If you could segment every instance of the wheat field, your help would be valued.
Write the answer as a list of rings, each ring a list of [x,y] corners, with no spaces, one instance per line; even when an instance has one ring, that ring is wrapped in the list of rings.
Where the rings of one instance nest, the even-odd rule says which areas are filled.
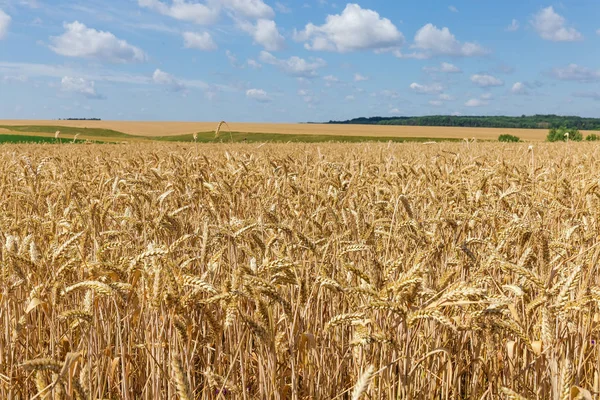
[[[447,144],[205,145],[149,144],[129,145],[0,145],[0,399],[555,399],[596,398],[600,390],[599,305],[600,147],[587,143],[524,145],[520,144],[464,143]]]
[[[461,139],[497,140],[499,135],[504,134],[516,135],[525,141],[544,141],[548,131],[543,129],[485,128],[455,127],[430,127],[408,126],[312,124],[276,123],[261,123],[229,122],[228,125],[232,131],[252,133],[272,133],[302,135],[316,135],[384,137],[417,137]],[[218,122],[161,122],[139,121],[109,121],[45,120],[0,120],[0,125],[29,126],[60,126],[110,129],[133,135],[146,136],[172,136],[213,131],[217,128]],[[581,131],[584,136],[593,131]]]

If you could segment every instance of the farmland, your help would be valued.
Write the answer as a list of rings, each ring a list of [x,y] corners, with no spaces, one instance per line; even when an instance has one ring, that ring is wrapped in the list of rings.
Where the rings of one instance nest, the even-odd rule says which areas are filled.
[[[88,145],[0,145],[0,324],[0,398],[56,398],[267,399],[398,398],[407,399],[454,398],[590,398],[600,393],[600,275],[598,270],[600,218],[600,147],[594,143],[534,144],[465,143],[421,144],[190,144],[149,142],[118,146]]]
[[[508,134],[515,135],[526,141],[544,141],[547,131],[536,129],[469,128],[455,127],[425,127],[403,126],[365,125],[305,124],[232,123],[229,124],[231,131],[243,133],[246,137],[255,134],[267,134],[294,135],[300,137],[304,135],[316,135],[323,136],[333,139],[337,136],[372,138],[426,138],[434,140],[439,139],[456,139],[475,138],[479,140],[496,140],[500,134]],[[160,137],[190,135],[195,132],[208,132],[216,130],[217,122],[167,122],[85,121],[49,120],[45,121],[25,120],[2,120],[0,126],[57,126],[75,128],[88,128],[117,131],[125,134],[149,139]],[[127,140],[136,140],[134,137]]]

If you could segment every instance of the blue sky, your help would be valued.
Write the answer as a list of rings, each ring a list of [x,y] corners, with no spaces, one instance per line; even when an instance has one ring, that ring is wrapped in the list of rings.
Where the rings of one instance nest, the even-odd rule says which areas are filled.
[[[600,117],[600,0],[564,0],[559,2],[531,0],[438,0],[406,1],[361,0],[356,3],[322,0],[293,1],[289,0],[0,0],[0,119],[48,119],[74,117],[131,120],[209,120],[282,122],[319,121],[367,116],[451,114],[474,115],[553,113]]]

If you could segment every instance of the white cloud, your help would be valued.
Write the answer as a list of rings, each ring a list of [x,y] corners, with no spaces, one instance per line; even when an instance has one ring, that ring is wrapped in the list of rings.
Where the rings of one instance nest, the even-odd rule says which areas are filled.
[[[393,108],[388,111],[389,114],[400,114],[401,112],[399,108]]]
[[[236,56],[230,50],[226,50],[225,53],[227,58],[232,66],[236,68],[244,68],[243,65],[240,65]]]
[[[51,42],[50,49],[58,54],[69,57],[78,57],[94,59],[101,61],[107,61],[115,63],[142,62],[147,58],[144,52],[137,47],[130,45],[124,40],[119,39],[110,32],[100,31],[90,28],[79,22],[75,21],[76,22],[63,24],[66,31],[62,35],[50,38]]]
[[[525,95],[529,94],[529,93],[525,84],[521,82],[518,82],[514,83],[511,89],[511,92],[514,94]]]
[[[156,69],[153,74],[152,80],[153,78],[154,83],[167,86],[170,90],[176,92],[183,91],[187,89],[186,85],[182,82],[174,77],[174,76],[159,69]]]
[[[489,93],[484,93],[479,97],[483,100],[489,100],[493,98],[493,94],[488,92]]]
[[[599,28],[596,32],[597,35],[600,35],[600,30]]]
[[[61,79],[61,90],[65,92],[70,92],[80,94],[90,99],[99,99],[104,98],[96,92],[95,87],[95,82],[81,78],[77,78],[66,76]]]
[[[5,36],[8,30],[11,21],[11,17],[7,14],[1,9],[0,10],[0,40],[2,40]]]
[[[287,59],[279,59],[268,52],[264,51],[261,51],[260,56],[260,60],[264,63],[276,66],[277,67],[284,72],[294,77],[309,78],[317,77],[317,71],[327,65],[325,61],[319,58],[308,61],[302,58],[295,56],[293,56]]]
[[[441,29],[430,23],[419,29],[415,35],[413,47],[425,51],[426,56],[444,55],[455,56],[463,56],[467,57],[484,55],[489,52],[479,45],[473,42],[468,42],[462,43],[456,39],[446,26]]]
[[[543,39],[551,41],[577,41],[583,39],[582,34],[572,27],[567,27],[565,18],[555,12],[552,6],[550,6],[541,10],[539,13],[535,14],[531,23],[534,28]]]
[[[326,83],[325,85],[328,87],[330,87],[340,82],[339,78],[333,75],[328,75],[324,77],[323,78]]]
[[[262,67],[262,65],[255,60],[253,59],[248,59],[247,61],[247,65],[252,68],[257,69],[263,68]]]
[[[471,81],[478,86],[483,88],[500,86],[505,85],[503,81],[493,76],[485,74],[476,74],[471,76]]]
[[[25,6],[30,7],[28,8],[35,9],[40,8],[40,4],[39,4],[38,0],[19,0],[19,4]]]
[[[253,88],[246,91],[246,97],[247,97],[256,101],[265,103],[266,102],[270,102],[271,100],[267,93],[263,90],[261,89],[257,89]]]
[[[453,5],[450,5],[448,8],[451,12],[458,13],[458,9]]]
[[[429,103],[430,105],[438,107],[442,106],[444,104],[443,101],[439,100],[430,100]]]
[[[238,17],[241,17],[253,19],[271,19],[275,17],[275,13],[271,7],[265,4],[263,0],[219,0],[219,3],[225,7],[228,10],[233,13]]]
[[[506,29],[506,31],[513,32],[517,31],[518,30],[520,26],[518,21],[519,20],[513,19],[511,23]]]
[[[445,89],[444,88],[441,84],[437,83],[435,83],[428,85],[422,85],[418,83],[413,83],[408,87],[417,93],[422,94],[436,94],[441,92]]]
[[[138,0],[138,5],[142,7],[148,8],[167,16],[180,20],[192,22],[199,24],[210,24],[216,22],[220,12],[219,7],[210,7],[204,4],[198,3],[189,3],[184,0],[173,0],[172,4],[168,5],[158,0]]]
[[[206,4],[184,0],[172,0],[170,4],[159,0],[138,0],[138,5],[142,7],[150,9],[159,13],[179,20],[191,22],[202,25],[211,24],[216,22],[223,9],[229,12],[232,17],[246,19],[272,19],[275,15],[273,9],[261,0],[208,0]]]
[[[566,67],[562,68],[555,68],[551,71],[551,75],[557,79],[561,80],[570,81],[576,81],[584,83],[594,82],[600,80],[600,69],[595,70],[575,64],[571,64]]]
[[[14,82],[23,83],[28,81],[28,77],[25,75],[5,75],[2,80],[4,81],[2,82]]]
[[[183,35],[184,43],[184,47],[187,48],[196,49],[205,51],[209,51],[216,50],[217,46],[209,32],[198,33],[194,32],[184,32]]]
[[[319,103],[319,98],[314,95],[311,91],[303,89],[299,89],[297,93],[308,106],[310,108],[314,108],[315,105]]]
[[[48,78],[56,78],[61,79],[66,76],[76,76],[89,81],[102,82],[109,82],[122,85],[147,85],[159,83],[172,86],[172,91],[179,87],[199,89],[214,92],[221,91],[234,92],[240,89],[229,85],[210,85],[200,80],[181,80],[159,70],[152,76],[127,73],[121,70],[108,69],[96,64],[90,64],[78,67],[63,65],[6,62],[0,61],[0,74],[7,75],[21,75],[27,79],[35,77]]]
[[[404,53],[398,49],[393,49],[392,54],[396,57],[402,59],[413,59],[422,60],[427,59],[431,57],[431,53],[421,52]]]
[[[458,73],[462,72],[461,69],[452,64],[444,62],[441,64],[440,71],[440,72],[449,73]]]
[[[291,12],[292,11],[289,7],[284,4],[280,2],[277,2],[276,1],[275,6],[278,12],[286,14]]]
[[[345,95],[345,100],[348,101],[353,101],[355,100],[355,96],[353,95],[347,95],[346,97]]]
[[[282,50],[285,46],[285,38],[280,34],[276,24],[273,20],[259,19],[255,24],[245,21],[241,21],[237,24],[240,28],[252,36],[255,43],[264,47],[268,51],[277,51]]]
[[[128,74],[121,71],[93,68],[76,69],[68,66],[44,64],[4,62],[0,61],[0,73],[4,73],[8,75],[21,75],[28,78],[31,77],[56,78],[62,79],[65,76],[76,76],[84,78],[88,80],[102,81],[125,84],[147,84],[152,81],[146,76]]]
[[[442,94],[439,95],[438,98],[443,101],[451,101],[455,99],[451,96],[452,95],[442,93]]]
[[[474,98],[469,100],[465,103],[465,106],[470,107],[478,107],[485,106],[489,104],[487,101],[479,99]]]
[[[318,26],[311,23],[307,24],[302,32],[295,32],[294,36],[296,40],[305,42],[305,48],[309,50],[322,51],[347,52],[363,50],[380,50],[391,49],[402,45],[404,36],[389,19],[383,18],[375,11],[361,8],[358,4],[347,4],[345,8],[341,14],[327,16],[325,24]]]
[[[321,101],[320,100],[317,96],[311,95],[307,95],[309,96],[305,96],[302,98],[304,102],[308,105],[308,108],[314,108],[316,104],[317,104]]]
[[[365,81],[369,80],[369,77],[361,75],[362,74],[356,73],[354,75],[354,81],[357,82]]]
[[[447,73],[461,73],[462,71],[461,69],[454,65],[450,63],[444,62],[443,61],[439,67],[423,67],[423,71],[430,73],[438,72]]]

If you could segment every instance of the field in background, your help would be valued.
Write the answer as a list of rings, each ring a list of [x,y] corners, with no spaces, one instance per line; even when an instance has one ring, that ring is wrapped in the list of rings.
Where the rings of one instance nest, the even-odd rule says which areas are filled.
[[[381,126],[377,125],[343,125],[321,124],[277,124],[255,123],[237,123],[233,122],[228,125],[234,132],[276,134],[343,136],[382,137],[416,137],[436,139],[443,138],[451,138],[455,139],[474,138],[481,140],[497,140],[500,134],[508,134],[515,135],[526,141],[544,141],[548,130],[523,129],[479,128],[444,127]],[[83,121],[47,120],[43,121],[31,120],[0,120],[0,125],[28,125],[82,127],[114,130],[132,135],[145,136],[173,136],[212,131],[216,130],[217,122],[152,122],[106,121]],[[226,134],[226,127],[222,128]],[[588,132],[583,131],[584,136]]]
[[[219,136],[213,131],[163,136],[145,136],[133,135],[113,130],[101,128],[34,125],[0,125],[0,143],[67,143],[77,139],[77,142],[116,143],[165,142],[230,143],[243,142],[252,143],[261,142],[281,143],[292,142],[317,143],[328,142],[344,142],[348,143],[359,142],[427,142],[433,139],[425,137],[411,137],[359,136],[300,134],[254,133],[221,131]],[[439,138],[435,141],[460,141],[458,139]]]
[[[151,399],[349,399],[461,399],[591,399],[600,392],[600,186],[600,146],[594,143],[544,144],[501,144],[497,143],[389,144],[245,144],[195,145],[176,143],[140,143],[120,146],[0,145],[0,326],[0,398]]]

